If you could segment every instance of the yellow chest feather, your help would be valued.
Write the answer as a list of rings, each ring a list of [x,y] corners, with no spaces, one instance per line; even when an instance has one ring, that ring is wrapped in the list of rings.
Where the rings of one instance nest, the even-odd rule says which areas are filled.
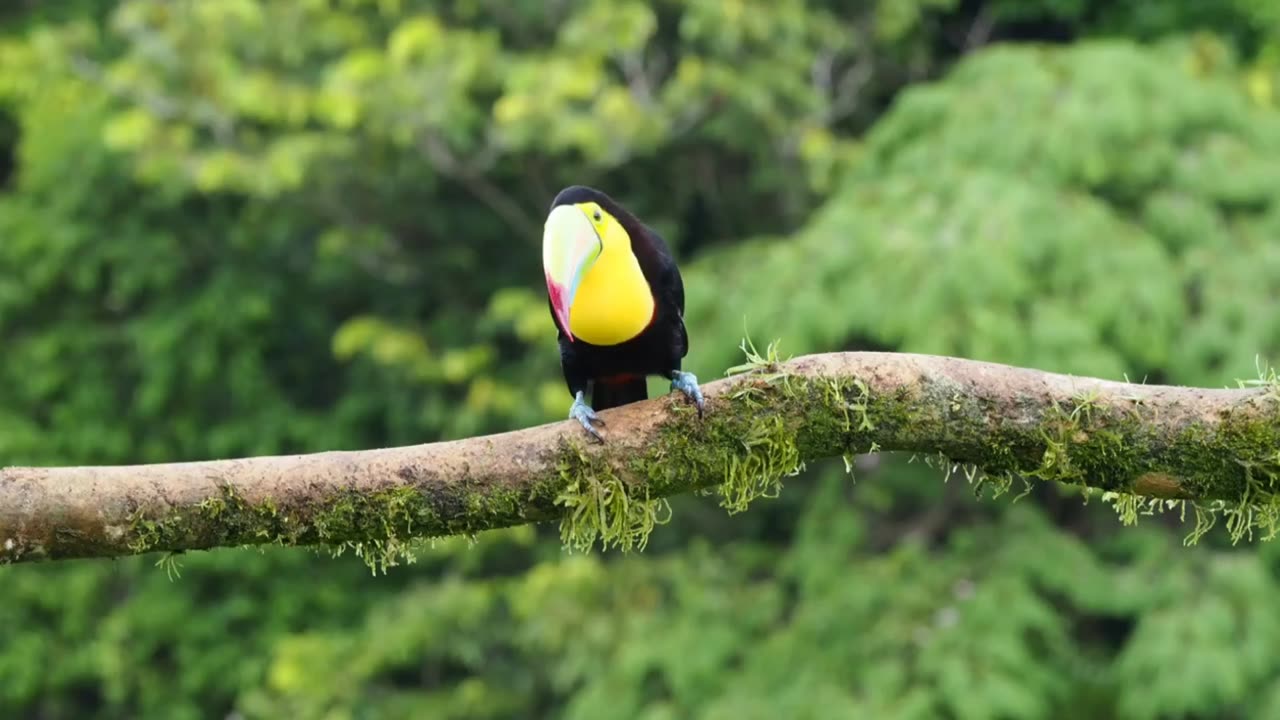
[[[632,339],[648,326],[653,316],[655,304],[652,292],[635,257],[628,248],[606,247],[593,265],[584,275],[577,290],[569,315],[570,329],[574,337],[595,345],[615,345]]]

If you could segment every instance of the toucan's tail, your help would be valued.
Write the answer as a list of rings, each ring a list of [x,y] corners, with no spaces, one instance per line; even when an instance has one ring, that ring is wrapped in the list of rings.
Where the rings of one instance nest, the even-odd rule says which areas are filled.
[[[600,379],[595,382],[592,392],[592,408],[598,411],[647,399],[647,388],[646,379],[642,376],[623,376],[621,377]]]

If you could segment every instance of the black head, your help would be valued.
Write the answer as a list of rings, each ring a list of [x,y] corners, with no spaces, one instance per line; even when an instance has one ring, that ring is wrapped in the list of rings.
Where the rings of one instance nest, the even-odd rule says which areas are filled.
[[[571,205],[585,203],[595,203],[605,210],[619,219],[624,225],[634,219],[629,212],[611,197],[602,191],[584,185],[572,185],[561,190],[555,197],[551,204],[551,209],[563,205]]]
[[[604,192],[588,186],[578,185],[573,185],[564,188],[557,194],[551,204],[551,210],[563,205],[574,205],[586,203],[594,203],[615,218],[631,236],[635,237],[643,233],[641,222],[637,217],[615,200]]]

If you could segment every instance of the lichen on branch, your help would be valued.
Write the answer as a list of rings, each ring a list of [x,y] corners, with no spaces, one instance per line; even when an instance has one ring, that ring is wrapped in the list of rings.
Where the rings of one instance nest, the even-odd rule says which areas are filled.
[[[709,406],[702,417],[678,393],[606,411],[606,443],[591,442],[572,421],[470,439],[386,449],[135,466],[0,469],[0,563],[270,544],[356,549],[376,568],[393,564],[410,552],[411,541],[558,519],[565,547],[582,551],[596,546],[643,550],[651,532],[671,516],[666,497],[693,491],[713,494],[730,514],[782,492],[783,483],[817,459],[893,450],[923,455],[996,495],[1045,480],[1100,490],[1126,523],[1153,512],[1194,513],[1193,542],[1223,517],[1234,541],[1280,530],[1280,383],[1270,371],[1234,390],[1140,385],[1056,374],[955,358],[893,353],[832,353],[780,361],[772,346],[762,355],[746,344],[747,361],[704,389]]]

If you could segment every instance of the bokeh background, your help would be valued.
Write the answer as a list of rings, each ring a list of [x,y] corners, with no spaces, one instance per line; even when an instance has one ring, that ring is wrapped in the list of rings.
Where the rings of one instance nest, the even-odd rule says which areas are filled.
[[[709,381],[740,360],[743,335],[791,354],[855,348],[939,353],[1119,379],[1231,387],[1280,350],[1280,5],[1270,0],[1111,2],[1107,0],[437,0],[9,0],[0,6],[0,464],[129,463],[372,447],[466,436],[562,419],[568,408],[539,270],[541,221],[556,190],[574,182],[605,188],[665,234],[684,267],[692,348],[686,367]],[[553,525],[425,544],[414,562],[375,575],[354,555],[278,548],[0,568],[0,715],[7,718],[631,718],[1124,719],[1280,718],[1280,554],[1258,538],[1232,546],[1220,526],[1189,549],[1190,520],[1155,515],[1125,528],[1108,505],[1074,490],[1042,485],[1023,500],[977,498],[965,479],[899,456],[861,457],[851,479],[840,462],[813,464],[780,495],[732,518],[709,497],[681,497],[644,554],[565,554]]]

